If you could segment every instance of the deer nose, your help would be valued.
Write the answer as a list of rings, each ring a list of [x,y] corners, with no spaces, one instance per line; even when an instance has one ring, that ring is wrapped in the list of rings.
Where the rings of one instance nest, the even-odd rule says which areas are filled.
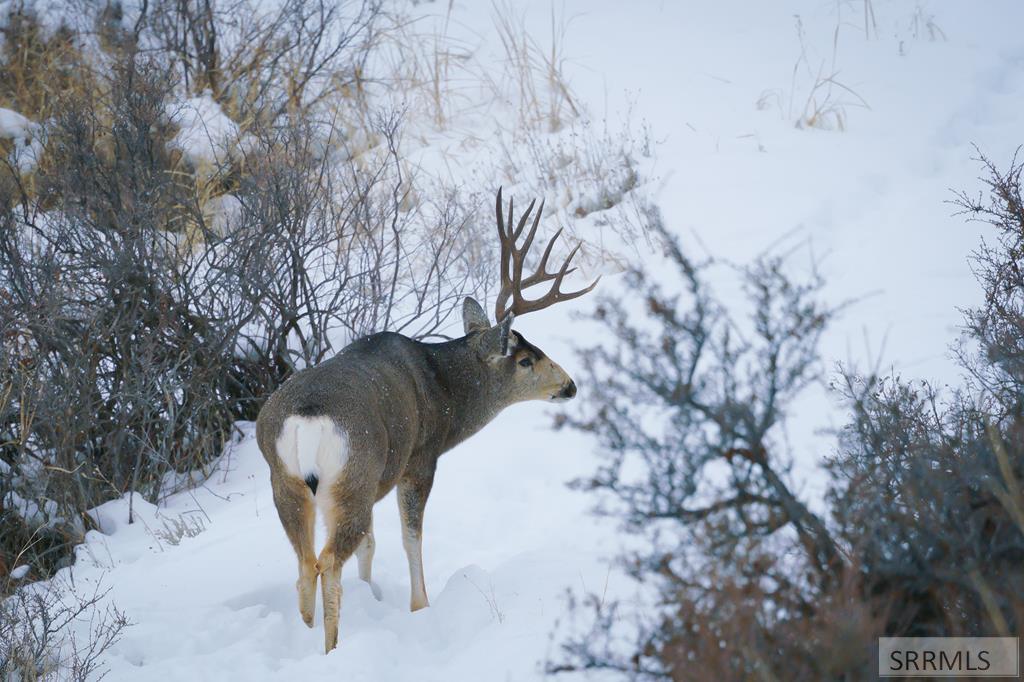
[[[570,380],[567,386],[564,387],[562,391],[561,396],[567,399],[571,399],[575,396],[577,392],[577,388],[574,381]]]

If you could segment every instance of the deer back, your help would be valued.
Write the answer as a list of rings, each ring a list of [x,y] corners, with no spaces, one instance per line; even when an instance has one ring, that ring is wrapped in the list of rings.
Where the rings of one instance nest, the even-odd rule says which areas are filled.
[[[349,450],[347,466],[356,477],[361,466],[369,477],[379,478],[383,496],[415,457],[425,459],[424,466],[487,423],[507,402],[501,377],[479,360],[469,338],[438,344],[424,344],[395,333],[380,333],[358,340],[331,359],[293,375],[267,401],[260,413],[257,434],[263,453],[274,453],[274,445],[289,417],[327,417],[342,432]],[[280,466],[278,458],[266,457],[271,466]]]

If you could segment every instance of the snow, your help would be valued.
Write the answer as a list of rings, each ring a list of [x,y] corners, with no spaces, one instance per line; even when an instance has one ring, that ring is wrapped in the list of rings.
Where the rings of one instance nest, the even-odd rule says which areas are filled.
[[[15,580],[19,580],[26,576],[30,568],[28,565],[20,565],[13,569],[10,574],[11,578]]]
[[[523,406],[511,408],[481,439],[465,444],[443,457],[426,515],[424,561],[430,608],[414,613],[408,612],[409,584],[394,494],[378,503],[374,520],[377,548],[373,571],[384,600],[377,602],[370,587],[357,578],[353,561],[345,566],[340,648],[324,657],[321,625],[309,631],[299,619],[295,595],[296,561],[276,516],[270,492],[268,470],[252,439],[253,425],[243,424],[245,439],[226,454],[214,476],[196,490],[176,495],[158,508],[137,498],[131,501],[134,523],[129,524],[129,498],[109,502],[93,512],[102,532],[91,531],[79,550],[74,572],[77,589],[88,591],[97,583],[113,587],[111,598],[134,622],[107,658],[110,680],[248,679],[292,679],[304,674],[343,674],[352,680],[477,679],[478,671],[501,668],[499,679],[532,679],[538,675],[537,658],[547,650],[551,626],[561,613],[565,586],[602,586],[610,573],[599,558],[610,550],[596,525],[583,515],[582,500],[566,498],[561,482],[586,459],[583,442],[574,451],[555,453],[543,425],[543,408]],[[193,536],[175,537],[181,519],[195,519]]]
[[[0,138],[10,139],[14,144],[9,154],[9,158],[13,165],[22,173],[28,173],[35,167],[42,152],[42,145],[39,138],[41,132],[39,126],[24,116],[10,109],[0,108]]]
[[[212,197],[206,201],[203,207],[205,216],[211,228],[215,233],[223,235],[227,234],[238,225],[242,218],[243,207],[241,201],[231,193],[218,196]]]
[[[238,126],[225,114],[209,92],[205,92],[201,96],[190,98],[180,103],[176,103],[168,107],[168,116],[180,129],[168,144],[172,147],[181,150],[188,161],[197,169],[207,166],[217,167],[227,161],[239,135]]]
[[[11,139],[19,139],[28,137],[33,125],[31,121],[22,115],[9,109],[0,108],[0,137]]]
[[[961,319],[957,309],[980,298],[966,260],[982,229],[953,215],[950,188],[980,189],[974,144],[1001,165],[1019,144],[1024,87],[1024,50],[1018,40],[1024,5],[1012,2],[871,2],[878,24],[866,37],[858,3],[704,1],[649,4],[576,0],[565,3],[567,72],[577,96],[606,127],[647,125],[654,142],[650,157],[636,159],[642,179],[653,189],[666,223],[689,248],[741,263],[781,243],[787,249],[803,241],[820,258],[831,301],[857,299],[823,340],[825,362],[882,360],[882,368],[953,383],[958,375],[946,352]],[[531,404],[509,408],[481,433],[442,458],[426,514],[424,557],[430,608],[409,614],[407,569],[393,493],[376,507],[374,575],[382,601],[346,565],[339,649],[324,657],[321,625],[310,631],[300,621],[295,596],[296,561],[274,512],[266,466],[255,446],[250,424],[207,482],[156,507],[138,499],[115,501],[94,511],[103,533],[91,531],[73,569],[76,585],[112,585],[109,597],[135,623],[106,657],[110,680],[288,680],[319,673],[351,680],[528,680],[541,678],[540,660],[558,651],[550,636],[564,612],[566,588],[606,590],[608,597],[631,599],[636,586],[606,563],[621,543],[611,523],[589,516],[586,496],[566,490],[564,481],[594,471],[593,443],[574,433],[548,430],[551,414],[572,407]],[[820,465],[831,438],[816,431],[840,422],[832,401],[819,389],[794,406],[789,432],[798,467],[793,475],[811,502],[822,492]],[[490,149],[466,141],[493,137],[494,121],[476,113],[446,132],[423,132],[419,166],[471,179]],[[208,96],[196,98],[175,114],[181,129],[174,143],[196,164],[222,160],[238,130]],[[516,327],[573,375],[580,369],[570,350],[578,329],[563,309],[518,318]],[[842,116],[843,130],[800,127],[819,63],[871,107],[856,106],[857,97],[837,91],[831,104]],[[490,3],[455,3],[452,39],[485,49],[491,29]],[[551,6],[539,1],[522,6],[533,35],[548,36]],[[577,205],[564,197],[561,210],[590,207],[601,199],[597,188],[577,188]],[[532,187],[525,160],[515,180]],[[737,294],[725,280],[714,283],[726,298]],[[580,400],[601,387],[580,385]],[[623,177],[608,171],[612,185],[624,186]]]

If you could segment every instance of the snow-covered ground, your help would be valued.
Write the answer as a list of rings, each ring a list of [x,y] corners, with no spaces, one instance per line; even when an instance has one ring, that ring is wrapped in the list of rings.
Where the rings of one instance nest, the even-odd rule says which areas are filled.
[[[668,225],[691,247],[741,263],[783,240],[790,245],[806,240],[819,257],[832,301],[859,298],[824,339],[827,362],[881,358],[903,374],[956,381],[947,353],[960,317],[956,309],[979,297],[966,260],[981,230],[952,215],[950,188],[980,188],[973,144],[1002,164],[1020,142],[1024,91],[1024,6],[1018,2],[837,2],[831,0],[652,2],[574,0],[553,7],[567,22],[565,74],[597,126],[648,125],[656,144],[644,170]],[[275,514],[265,467],[248,425],[205,486],[174,496],[158,510],[136,500],[137,524],[127,525],[127,501],[112,502],[99,510],[105,534],[91,533],[73,570],[76,587],[101,581],[112,588],[109,596],[134,623],[106,656],[110,680],[288,680],[315,673],[348,680],[526,680],[541,677],[540,661],[558,646],[549,638],[569,587],[630,599],[635,587],[606,563],[620,543],[613,524],[588,516],[586,496],[566,490],[564,481],[594,470],[593,445],[576,434],[549,430],[550,413],[571,406],[521,405],[509,409],[484,431],[443,458],[425,518],[425,571],[431,608],[409,614],[407,572],[393,495],[377,506],[375,578],[383,593],[380,603],[346,565],[339,648],[324,657],[320,626],[310,631],[301,623],[295,600],[295,560]],[[818,463],[829,443],[813,430],[839,421],[829,400],[812,391],[793,414],[793,441],[808,496],[821,491]],[[516,326],[573,374],[573,327],[565,310],[555,309],[521,319]],[[451,32],[482,51],[492,44],[491,3],[461,1],[454,4]],[[824,62],[823,76],[833,75],[832,99],[819,87],[820,115],[833,129],[797,126]],[[548,0],[521,5],[536,36],[549,35],[553,5]],[[458,166],[458,133],[438,137],[449,165]],[[174,544],[167,529],[184,519],[197,534]],[[601,387],[583,385],[579,400]],[[864,8],[875,14],[865,32]]]
[[[374,581],[383,593],[380,603],[356,574],[353,561],[345,566],[340,646],[325,658],[321,625],[310,631],[299,619],[295,594],[296,562],[273,507],[266,465],[253,441],[251,425],[243,425],[245,439],[225,456],[219,469],[202,488],[172,498],[158,509],[135,498],[136,523],[127,526],[128,499],[107,503],[97,513],[109,536],[93,532],[79,552],[75,569],[76,591],[89,593],[101,578],[119,608],[134,622],[107,658],[111,680],[224,680],[299,679],[299,675],[322,674],[353,680],[430,680],[531,679],[540,676],[537,661],[548,649],[551,624],[562,612],[565,587],[601,589],[609,573],[599,560],[607,538],[584,514],[582,501],[566,494],[561,482],[586,467],[585,444],[570,438],[555,442],[543,428],[543,410],[513,408],[479,439],[475,439],[443,458],[425,522],[425,574],[432,607],[410,614],[408,576],[394,495],[384,498],[376,507]],[[167,538],[178,523],[193,528],[175,546]]]

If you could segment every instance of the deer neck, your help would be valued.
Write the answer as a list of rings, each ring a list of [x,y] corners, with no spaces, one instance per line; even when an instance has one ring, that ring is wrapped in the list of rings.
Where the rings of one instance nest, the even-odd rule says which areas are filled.
[[[440,447],[440,452],[444,452],[477,432],[514,401],[509,397],[513,394],[507,385],[508,381],[500,369],[480,359],[465,337],[450,342],[428,346],[432,364],[435,368],[434,377],[439,397],[438,412],[434,421],[435,432],[433,439]]]

